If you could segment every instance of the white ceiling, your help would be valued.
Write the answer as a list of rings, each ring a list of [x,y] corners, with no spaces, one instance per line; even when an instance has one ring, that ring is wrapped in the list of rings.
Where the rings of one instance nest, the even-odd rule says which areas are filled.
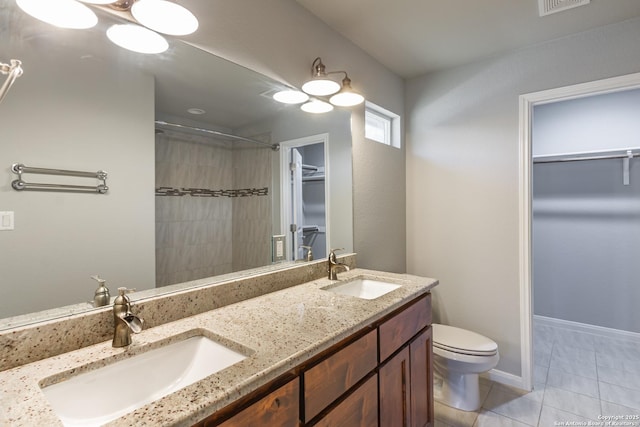
[[[295,0],[300,4],[395,73],[404,78],[419,76],[435,70],[461,65],[502,53],[640,16],[640,0],[592,0],[589,4],[542,17],[538,15],[538,0],[311,0]]]

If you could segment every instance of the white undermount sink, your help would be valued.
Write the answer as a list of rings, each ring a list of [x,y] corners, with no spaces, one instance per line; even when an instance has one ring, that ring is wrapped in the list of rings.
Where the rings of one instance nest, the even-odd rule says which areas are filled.
[[[246,356],[204,336],[195,336],[166,346],[145,352],[92,371],[80,374],[62,382],[45,387],[42,390],[65,426],[99,426],[178,390],[243,360]]]
[[[327,286],[321,289],[340,294],[371,300],[379,297],[401,287],[401,285],[369,279],[356,279],[343,284]]]

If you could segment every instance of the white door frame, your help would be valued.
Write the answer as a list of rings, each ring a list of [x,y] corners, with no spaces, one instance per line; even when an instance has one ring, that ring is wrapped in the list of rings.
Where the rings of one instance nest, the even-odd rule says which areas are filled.
[[[329,133],[323,133],[286,141],[280,142],[280,183],[281,191],[280,204],[281,234],[286,234],[286,257],[287,261],[291,260],[292,253],[290,243],[289,245],[290,233],[289,226],[291,223],[291,215],[288,208],[291,203],[291,192],[289,187],[290,183],[289,154],[291,148],[298,147],[320,143],[324,143],[325,169],[325,209],[326,235],[326,253],[329,254],[330,230],[330,223],[328,215],[330,211],[330,199],[329,195],[330,181],[329,142]]]
[[[519,154],[519,238],[520,242],[519,265],[520,299],[521,349],[521,371],[523,388],[530,391],[533,385],[532,304],[532,267],[531,263],[532,249],[531,233],[532,221],[531,204],[532,200],[531,181],[532,149],[532,115],[534,106],[573,99],[640,88],[640,73],[636,73],[617,77],[521,95],[519,99],[519,129],[520,133]]]

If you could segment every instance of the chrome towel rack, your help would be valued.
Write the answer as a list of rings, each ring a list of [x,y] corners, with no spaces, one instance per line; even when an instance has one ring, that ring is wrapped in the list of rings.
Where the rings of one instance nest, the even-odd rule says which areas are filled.
[[[88,172],[67,170],[43,168],[28,167],[23,164],[16,163],[11,166],[12,172],[18,175],[18,179],[12,181],[12,187],[18,191],[28,190],[43,191],[58,191],[87,192],[104,194],[109,190],[106,184],[107,172],[100,170],[96,172]],[[36,183],[27,183],[22,178],[23,173],[79,177],[88,178],[96,178],[102,182],[95,186],[60,184]]]

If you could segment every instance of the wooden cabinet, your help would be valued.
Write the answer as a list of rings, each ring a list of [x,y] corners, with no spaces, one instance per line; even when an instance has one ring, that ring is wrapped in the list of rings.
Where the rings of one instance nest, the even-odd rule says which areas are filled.
[[[307,361],[285,375],[200,422],[197,426],[243,427],[248,426],[290,427],[297,426],[328,427],[346,426],[351,427],[433,427],[432,363],[431,295],[427,293],[382,319],[366,327],[340,343]]]
[[[365,383],[358,387],[352,394],[348,396],[339,404],[319,420],[319,422],[313,427],[337,427],[341,426],[358,427],[374,427],[378,426],[378,376],[374,373]]]
[[[411,427],[424,427],[434,425],[433,388],[432,351],[432,328],[430,327],[419,335],[409,344],[410,362],[410,389]]]
[[[330,404],[341,396],[377,367],[377,354],[378,344],[376,331],[372,330],[361,338],[334,353],[303,373],[304,381],[304,421],[307,422],[317,415]]]
[[[385,363],[379,370],[379,394],[380,416],[380,427],[410,427],[411,412],[410,407],[410,360],[409,347],[404,347],[401,351]]]
[[[398,349],[405,344],[421,330],[431,324],[431,295],[429,294],[420,298],[398,313],[394,315],[379,326],[380,356],[380,362],[384,361]]]
[[[402,348],[398,353],[382,364],[379,371],[380,384],[380,427],[421,427],[432,426],[434,422],[433,408],[432,345],[432,329],[426,326],[431,324],[430,301],[426,298],[418,301],[380,326],[380,356],[391,354],[398,348]],[[383,350],[383,341],[392,348]],[[404,337],[399,341],[398,336]]]
[[[218,420],[215,414],[202,422],[196,426],[209,427],[215,426],[224,427],[272,426],[291,427],[295,427],[300,425],[299,420],[299,377],[295,379],[267,395],[256,402],[237,413],[222,423]]]

